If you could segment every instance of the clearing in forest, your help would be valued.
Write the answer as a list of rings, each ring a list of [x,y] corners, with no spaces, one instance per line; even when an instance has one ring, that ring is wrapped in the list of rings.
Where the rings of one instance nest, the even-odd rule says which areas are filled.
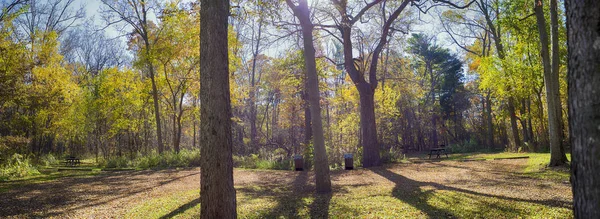
[[[542,177],[524,172],[528,165],[528,159],[462,162],[447,160],[439,162],[430,162],[388,165],[382,167],[349,171],[332,171],[333,194],[314,195],[313,172],[236,169],[234,173],[235,185],[237,192],[238,214],[240,218],[360,218],[512,218],[520,217],[533,218],[572,218],[572,196],[570,184],[564,177]],[[0,217],[58,217],[87,218],[194,218],[199,216],[199,168],[194,169],[106,172],[90,175],[35,179],[0,183]]]

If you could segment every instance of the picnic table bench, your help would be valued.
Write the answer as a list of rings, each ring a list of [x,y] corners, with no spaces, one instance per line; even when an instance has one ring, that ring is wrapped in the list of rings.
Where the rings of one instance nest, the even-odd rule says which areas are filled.
[[[441,155],[442,153],[446,155],[447,159],[448,157],[448,152],[445,147],[445,145],[440,145],[440,147],[435,148],[431,148],[430,151],[429,155],[429,159],[431,159],[431,156],[435,154],[436,156],[436,158],[441,158]]]
[[[65,162],[66,166],[76,166],[80,165],[80,159],[73,156],[72,156],[65,158]]]

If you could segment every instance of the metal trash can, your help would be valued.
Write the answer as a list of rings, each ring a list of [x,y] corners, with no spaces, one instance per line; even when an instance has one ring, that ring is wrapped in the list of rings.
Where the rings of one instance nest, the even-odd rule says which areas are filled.
[[[345,155],[344,153],[345,166],[345,170],[352,170],[354,168],[353,161],[353,154],[351,153],[346,153]]]
[[[295,171],[303,171],[304,161],[302,157],[302,155],[295,155],[294,157],[294,161]]]

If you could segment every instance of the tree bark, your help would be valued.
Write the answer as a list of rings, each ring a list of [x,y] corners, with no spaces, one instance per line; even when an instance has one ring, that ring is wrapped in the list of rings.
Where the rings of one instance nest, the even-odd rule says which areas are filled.
[[[307,0],[299,0],[299,5],[295,7],[291,0],[286,0],[289,7],[293,9],[295,15],[299,20],[302,31],[304,50],[304,56],[307,84],[309,95],[310,110],[314,144],[314,154],[316,186],[317,193],[331,193],[331,184],[326,149],[324,143],[324,137],[322,125],[322,121],[320,103],[320,96],[317,71],[316,67],[315,52],[312,32],[314,27],[310,19],[310,15]]]
[[[377,139],[377,132],[375,119],[374,106],[375,108],[374,99],[374,92],[369,85],[365,83],[361,86],[362,85],[357,85],[359,93],[360,103],[360,122],[362,135],[361,144],[363,147],[363,167],[368,167],[377,166],[381,165],[380,158],[379,149],[379,145]]]
[[[556,63],[552,63],[552,65],[556,65],[556,72],[554,72],[554,66],[551,67],[549,49],[548,34],[546,30],[546,23],[543,11],[543,0],[534,0],[535,6],[535,12],[537,21],[538,31],[540,36],[541,46],[541,53],[543,65],[545,88],[546,86],[548,115],[549,136],[549,140],[551,156],[549,166],[557,166],[565,164],[567,161],[566,156],[562,147],[562,128],[560,115],[561,113],[558,74],[558,56],[552,58],[556,59]]]
[[[513,149],[518,149],[521,145],[519,134],[518,132],[519,132],[517,124],[517,120],[514,103],[514,99],[513,97],[509,97],[508,104],[508,109],[510,117],[511,130],[513,138],[516,148]]]
[[[304,141],[305,147],[308,147],[312,138],[311,117],[309,94],[309,86],[307,78],[305,76],[304,81],[304,90],[303,95],[304,107],[305,123],[304,121],[305,130]],[[306,72],[304,73],[308,75]]]
[[[600,112],[600,56],[600,10],[600,1],[594,0],[565,0],[567,23],[568,63],[568,72],[569,127],[572,147],[572,164],[571,168],[575,218],[593,218],[600,215]]]
[[[237,218],[236,207],[236,192],[234,188],[233,181],[232,140],[231,132],[232,116],[230,98],[227,34],[229,11],[229,0],[201,0],[200,55],[200,73],[201,131],[201,152],[202,156],[201,167],[201,218]]]

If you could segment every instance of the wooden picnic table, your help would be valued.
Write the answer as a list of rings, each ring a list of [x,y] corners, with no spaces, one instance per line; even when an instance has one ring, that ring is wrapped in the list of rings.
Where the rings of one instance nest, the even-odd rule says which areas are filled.
[[[430,149],[429,158],[430,160],[431,158],[431,157],[434,153],[436,156],[436,158],[441,158],[440,156],[442,153],[446,155],[447,159],[448,158],[448,154],[446,148],[444,147],[437,147],[439,148],[434,148]]]
[[[67,166],[76,166],[80,165],[80,159],[75,157],[69,157],[65,159],[65,162]]]

